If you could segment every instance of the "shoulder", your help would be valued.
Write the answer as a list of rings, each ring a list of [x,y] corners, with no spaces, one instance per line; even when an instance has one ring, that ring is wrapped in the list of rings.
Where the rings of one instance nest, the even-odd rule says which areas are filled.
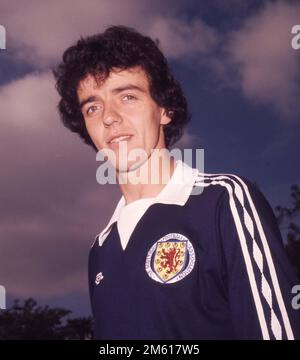
[[[234,196],[236,200],[237,200],[243,204],[245,200],[250,198],[255,199],[256,202],[261,202],[263,203],[268,202],[259,187],[257,183],[251,180],[244,176],[238,174],[228,173],[218,173],[214,174],[202,173],[199,172],[195,182],[195,186],[203,187],[203,191],[206,189],[210,189],[211,192],[215,192],[223,194],[227,194],[229,196]]]
[[[218,173],[214,174],[202,173],[199,172],[195,182],[192,194],[200,196],[194,196],[195,199],[199,198],[199,200],[206,204],[207,208],[213,209],[220,214],[224,213],[229,213],[232,215],[239,215],[243,218],[249,220],[249,216],[256,219],[261,218],[266,218],[267,221],[276,227],[276,220],[272,209],[268,201],[257,184],[244,176],[230,173]]]
[[[238,201],[243,206],[247,201],[255,199],[256,202],[266,202],[266,200],[256,183],[241,175],[230,173],[204,173],[198,172],[198,174],[193,187],[192,195],[201,195],[208,198],[215,203],[220,201],[221,198],[233,201]]]
[[[244,190],[248,187],[252,187],[257,188],[256,184],[247,178],[238,174],[232,173],[206,173],[198,172],[198,174],[195,183],[196,186],[202,186],[205,188],[212,187],[218,188],[223,187],[225,190],[230,191],[230,189],[239,189],[241,186]]]

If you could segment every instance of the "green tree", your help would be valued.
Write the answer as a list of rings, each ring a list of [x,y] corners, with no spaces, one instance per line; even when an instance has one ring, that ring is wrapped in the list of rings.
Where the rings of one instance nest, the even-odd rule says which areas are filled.
[[[92,317],[80,318],[68,318],[67,316],[71,314],[71,311],[61,308],[51,308],[47,306],[42,307],[37,305],[37,303],[34,299],[30,298],[25,300],[23,305],[19,305],[19,300],[15,300],[11,308],[0,311],[0,339],[7,339],[11,340],[20,339],[29,339],[33,340],[44,339],[48,340],[77,339],[92,339]]]
[[[292,263],[296,268],[300,279],[300,226],[294,221],[299,221],[300,209],[300,190],[299,185],[295,184],[291,186],[291,192],[292,204],[290,208],[286,207],[278,206],[275,208],[278,214],[277,219],[281,228],[287,232],[287,241],[286,250],[290,259]]]

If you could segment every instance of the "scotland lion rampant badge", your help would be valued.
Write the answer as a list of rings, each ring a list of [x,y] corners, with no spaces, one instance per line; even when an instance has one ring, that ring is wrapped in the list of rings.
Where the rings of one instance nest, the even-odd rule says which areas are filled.
[[[146,259],[145,268],[149,276],[154,280],[165,284],[177,282],[189,274],[193,269],[195,262],[195,253],[192,245],[188,238],[181,234],[175,233],[169,233],[157,241],[148,252]]]

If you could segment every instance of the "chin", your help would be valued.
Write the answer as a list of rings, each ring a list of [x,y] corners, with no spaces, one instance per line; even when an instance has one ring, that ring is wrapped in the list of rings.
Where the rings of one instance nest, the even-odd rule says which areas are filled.
[[[120,159],[117,159],[115,164],[113,164],[117,172],[122,173],[128,172],[129,173],[138,170],[148,159],[148,157],[145,157],[145,158],[132,161],[126,159],[125,161],[120,161]]]

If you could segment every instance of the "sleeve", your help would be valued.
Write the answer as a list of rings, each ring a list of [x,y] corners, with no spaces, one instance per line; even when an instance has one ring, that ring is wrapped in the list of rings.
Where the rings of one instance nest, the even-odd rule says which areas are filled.
[[[94,315],[93,302],[93,294],[94,290],[93,271],[93,262],[94,264],[93,257],[93,253],[94,245],[90,250],[88,258],[88,283],[89,295],[91,310],[93,315]]]
[[[268,202],[259,190],[248,180],[231,174],[221,181],[224,191],[218,210],[217,225],[225,264],[226,284],[231,315],[233,324],[237,337],[241,339],[300,339],[300,310],[294,309],[292,305],[294,295],[291,289],[299,283],[295,270],[288,259],[274,214]]]

